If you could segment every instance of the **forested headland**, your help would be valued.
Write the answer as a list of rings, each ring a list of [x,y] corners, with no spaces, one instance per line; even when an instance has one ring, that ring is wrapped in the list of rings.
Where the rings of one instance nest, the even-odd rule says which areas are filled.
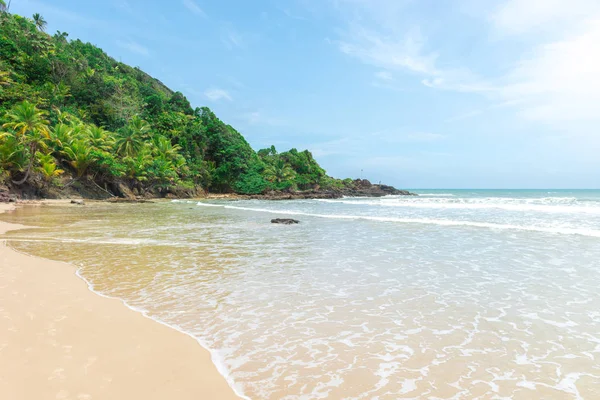
[[[381,194],[393,193],[393,188],[367,184],[361,181],[335,179],[327,175],[308,150],[300,151],[293,149],[280,153],[273,147],[256,152],[236,129],[222,121],[207,107],[194,108],[182,93],[172,91],[158,80],[140,70],[117,61],[95,46],[77,39],[71,41],[66,32],[46,33],[46,21],[38,13],[29,18],[7,12],[4,2],[0,0],[0,183],[4,188],[27,197],[55,197],[74,192],[90,197],[131,196],[196,196],[205,192],[257,195],[268,193],[324,193],[361,192],[362,187]]]

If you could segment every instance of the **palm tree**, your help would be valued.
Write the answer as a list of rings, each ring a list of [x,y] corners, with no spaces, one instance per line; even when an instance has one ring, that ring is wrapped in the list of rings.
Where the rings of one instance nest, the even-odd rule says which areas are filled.
[[[166,137],[160,135],[153,137],[153,144],[156,151],[157,155],[163,156],[168,160],[174,160],[180,157],[179,151],[182,149],[178,144],[172,145],[171,141]]]
[[[63,149],[71,143],[73,139],[73,130],[71,126],[64,123],[60,122],[51,130],[50,135],[51,143],[53,147],[54,151],[60,153]]]
[[[132,179],[136,179],[141,182],[147,180],[147,173],[146,169],[151,161],[151,156],[146,148],[142,148],[135,156],[128,156],[123,158],[123,162],[125,166],[126,170],[126,177]]]
[[[100,127],[92,124],[87,126],[85,131],[89,142],[91,146],[95,147],[100,150],[104,151],[108,151],[113,146],[114,142],[113,138],[109,136],[109,132]]]
[[[267,167],[264,172],[265,177],[268,181],[280,183],[290,180],[294,178],[296,174],[294,170],[281,158],[276,160],[274,164]]]
[[[69,164],[74,168],[77,174],[77,178],[81,178],[85,173],[88,167],[95,161],[95,157],[92,153],[92,148],[82,141],[75,141],[63,150],[65,154],[69,160]]]
[[[115,145],[118,154],[129,156],[133,156],[143,148],[144,144],[144,139],[150,130],[150,125],[145,121],[137,116],[135,116],[125,128],[119,132]]]
[[[36,12],[33,16],[33,19],[36,26],[40,31],[44,32],[46,28],[47,24],[47,23],[41,14],[37,13]]]
[[[138,116],[133,116],[135,117],[132,117],[128,125],[129,129],[133,130],[134,131],[139,135],[144,138],[146,137],[149,132],[150,132],[151,128],[150,124]]]
[[[143,148],[144,144],[143,140],[136,132],[129,129],[123,129],[118,135],[115,142],[116,152],[121,155],[126,156],[132,157],[136,154]]]
[[[14,106],[5,116],[9,121],[2,126],[4,127],[13,130],[17,139],[23,146],[29,150],[29,162],[24,177],[18,181],[12,181],[17,185],[23,184],[29,177],[38,149],[46,147],[46,141],[49,137],[48,121],[45,119],[46,113],[38,108],[34,105],[25,100],[21,103]]]
[[[38,171],[42,173],[44,180],[47,185],[55,178],[61,175],[64,171],[58,168],[56,163],[53,157],[49,154],[38,156],[38,160],[40,164]]]

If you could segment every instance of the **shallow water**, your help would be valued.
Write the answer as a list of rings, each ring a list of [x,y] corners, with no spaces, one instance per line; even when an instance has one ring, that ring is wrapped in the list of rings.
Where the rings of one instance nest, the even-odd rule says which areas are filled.
[[[237,390],[254,399],[282,399],[511,398],[600,399],[600,191],[426,191],[422,197],[388,197],[380,199],[345,199],[329,201],[295,201],[179,202],[130,205],[93,204],[88,206],[26,208],[0,218],[41,228],[9,233],[14,248],[37,255],[71,262],[81,267],[80,274],[101,293],[120,298],[154,318],[192,334],[212,350],[216,363],[235,383]],[[279,226],[268,223],[275,216],[295,216],[303,222],[296,226]]]

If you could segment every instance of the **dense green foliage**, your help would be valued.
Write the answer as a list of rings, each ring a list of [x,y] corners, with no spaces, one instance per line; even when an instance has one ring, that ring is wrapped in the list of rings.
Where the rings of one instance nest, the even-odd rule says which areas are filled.
[[[223,122],[207,107],[193,109],[183,94],[171,90],[139,69],[118,62],[93,45],[79,40],[69,40],[66,33],[58,32],[52,36],[45,33],[46,22],[41,15],[35,14],[32,19],[10,14],[0,9],[0,139],[0,169],[3,179],[9,179],[16,185],[39,182],[46,186],[67,184],[72,180],[87,180],[103,186],[122,183],[142,191],[176,187],[198,187],[217,192],[261,193],[269,190],[304,189],[338,186],[342,183],[329,177],[308,151],[299,152],[294,149],[280,154],[273,148],[255,152],[239,132]]]

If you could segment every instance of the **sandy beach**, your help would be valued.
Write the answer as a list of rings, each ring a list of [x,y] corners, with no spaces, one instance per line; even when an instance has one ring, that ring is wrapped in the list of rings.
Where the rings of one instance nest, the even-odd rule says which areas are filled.
[[[193,339],[177,331],[153,321],[126,307],[118,300],[105,298],[91,292],[84,281],[77,277],[73,266],[17,253],[0,240],[0,398],[16,400],[35,399],[231,399],[238,398],[211,361],[210,354]],[[0,222],[0,234],[23,226]],[[0,213],[12,209],[12,205],[0,204]]]

